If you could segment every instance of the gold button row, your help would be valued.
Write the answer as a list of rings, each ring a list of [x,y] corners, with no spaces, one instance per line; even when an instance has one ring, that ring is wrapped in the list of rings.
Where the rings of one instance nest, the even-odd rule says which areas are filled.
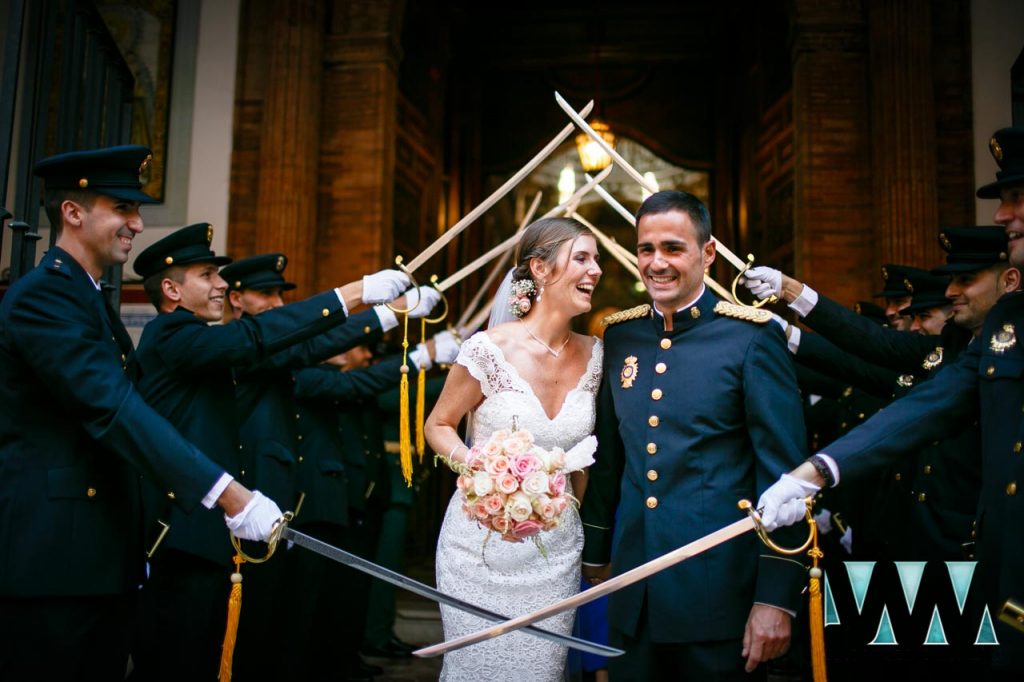
[[[658,449],[656,443],[651,442],[646,445],[646,450],[648,454],[652,455],[656,454]]]
[[[667,338],[663,338],[660,342],[660,347],[666,350],[672,347],[672,341]]]
[[[656,470],[650,469],[652,470],[648,470],[646,475],[648,480],[652,481],[656,481],[659,475]]]
[[[648,422],[649,426],[656,427],[660,425],[660,421],[659,416],[653,415],[649,417]]]
[[[658,501],[656,497],[652,496],[647,498],[646,505],[649,509],[653,509],[657,507]]]

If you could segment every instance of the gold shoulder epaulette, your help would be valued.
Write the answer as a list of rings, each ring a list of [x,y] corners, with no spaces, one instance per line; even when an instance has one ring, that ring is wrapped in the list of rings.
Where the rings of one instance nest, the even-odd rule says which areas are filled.
[[[769,311],[742,305],[733,304],[725,301],[719,301],[714,308],[714,312],[719,315],[730,317],[759,324],[763,324],[768,322],[772,319],[771,312]]]
[[[624,310],[608,315],[602,319],[601,324],[604,328],[620,322],[646,317],[650,314],[651,306],[648,304],[644,304]]]

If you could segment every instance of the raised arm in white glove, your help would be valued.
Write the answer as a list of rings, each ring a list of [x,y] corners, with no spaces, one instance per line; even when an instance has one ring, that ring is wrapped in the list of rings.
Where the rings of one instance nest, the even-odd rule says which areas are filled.
[[[410,285],[409,277],[405,273],[392,269],[386,269],[373,274],[364,276],[362,282],[362,301],[366,304],[376,304],[390,302],[403,293]]]
[[[411,290],[405,293],[406,307],[409,311],[410,318],[422,318],[428,316],[431,311],[441,299],[441,294],[435,287],[424,285]]]
[[[439,364],[445,364],[449,365],[453,363],[458,355],[459,351],[459,344],[453,335],[450,331],[441,331],[433,337],[435,346],[434,361]]]
[[[267,542],[276,523],[282,517],[282,512],[276,503],[263,495],[258,491],[253,491],[253,496],[241,511],[233,517],[225,515],[225,521],[228,528],[240,539]]]
[[[805,518],[806,508],[805,498],[812,496],[820,490],[819,486],[786,473],[763,493],[759,499],[757,507],[760,512],[762,525],[769,533],[779,527],[791,525]]]
[[[781,271],[765,266],[757,266],[744,271],[743,285],[759,299],[766,299],[773,295],[782,298],[782,275]]]

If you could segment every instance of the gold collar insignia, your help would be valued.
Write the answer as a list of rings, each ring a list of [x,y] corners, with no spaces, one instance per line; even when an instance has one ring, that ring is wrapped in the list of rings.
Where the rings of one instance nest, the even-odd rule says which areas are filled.
[[[922,363],[922,367],[926,370],[931,370],[940,365],[943,361],[943,348],[938,346],[935,350],[928,354]]]
[[[1016,345],[1015,329],[1013,323],[1004,323],[1001,330],[995,332],[990,340],[990,349],[997,354],[1001,354]]]

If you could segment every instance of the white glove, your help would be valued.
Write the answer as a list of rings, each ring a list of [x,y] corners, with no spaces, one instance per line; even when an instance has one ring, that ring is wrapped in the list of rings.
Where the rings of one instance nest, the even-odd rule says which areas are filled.
[[[846,531],[839,540],[840,544],[847,553],[852,555],[852,542],[853,544],[852,535],[852,527],[847,527]]]
[[[757,507],[760,512],[762,525],[769,533],[779,527],[791,525],[805,518],[806,508],[805,498],[813,495],[821,489],[811,482],[804,481],[786,473],[760,496]]]
[[[757,266],[744,272],[743,285],[759,299],[766,299],[773,295],[782,298],[782,275],[781,271],[765,266]]]
[[[443,331],[438,333],[434,336],[435,348],[435,356],[434,361],[439,364],[452,364],[455,360],[459,352],[459,345],[456,341],[452,333],[448,331]]]
[[[406,300],[406,308],[409,309],[409,317],[416,319],[426,317],[441,299],[441,293],[434,287],[424,285],[406,292],[405,296]]]
[[[363,290],[362,301],[366,304],[374,304],[390,302],[403,293],[410,285],[409,276],[397,270],[387,269],[363,277]]]
[[[432,363],[426,344],[421,342],[417,344],[416,348],[408,354],[408,360],[417,370],[421,370],[427,371],[431,369]]]
[[[827,509],[822,509],[820,513],[813,515],[820,535],[825,535],[831,532],[833,528],[831,521],[831,512]]]
[[[579,471],[593,464],[595,460],[592,454],[596,451],[597,443],[597,438],[593,435],[589,435],[571,448],[565,454],[565,460],[564,471],[569,472]]]
[[[253,496],[238,515],[231,517],[225,515],[225,521],[228,528],[240,539],[267,542],[274,527],[283,514],[277,504],[257,491],[253,491]]]

